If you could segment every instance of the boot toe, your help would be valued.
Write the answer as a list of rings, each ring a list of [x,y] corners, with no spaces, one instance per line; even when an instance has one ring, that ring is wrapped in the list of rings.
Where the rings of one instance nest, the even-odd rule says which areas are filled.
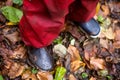
[[[79,28],[83,30],[83,32],[84,32],[88,34],[89,35],[94,37],[99,35],[100,31],[100,27],[96,20],[92,18],[92,19],[87,22],[79,23],[76,24],[81,27]]]
[[[31,50],[29,54],[30,55],[29,58],[33,65],[34,65],[39,69],[45,70],[48,71],[53,69],[53,59],[51,55],[50,56],[50,52],[49,54],[48,51],[44,48],[38,48]],[[30,56],[31,56],[31,57],[30,58]]]

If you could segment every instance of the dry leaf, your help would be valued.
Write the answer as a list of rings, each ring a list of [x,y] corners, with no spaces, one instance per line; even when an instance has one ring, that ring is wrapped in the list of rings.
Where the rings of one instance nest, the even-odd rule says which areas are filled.
[[[70,66],[70,70],[73,72],[77,70],[81,67],[85,67],[85,63],[83,63],[83,62],[79,60],[74,60],[76,61],[71,62]]]
[[[69,80],[77,80],[73,74],[70,74],[69,76]]]
[[[23,65],[19,64],[14,62],[11,67],[9,71],[8,75],[10,78],[14,78],[20,76],[23,72],[25,68]]]
[[[91,76],[90,80],[98,80],[96,78],[92,77]]]
[[[53,80],[53,78],[52,74],[51,74],[48,72],[38,72],[37,77],[39,80]]]
[[[97,52],[97,49],[95,45],[93,43],[95,42],[87,42],[89,43],[85,43],[84,48],[84,55],[85,59],[89,61],[90,58],[95,56]]]
[[[30,70],[25,70],[22,75],[22,79],[24,80],[30,77],[32,73],[31,72]]]
[[[119,40],[120,42],[120,30],[116,30],[115,33],[115,40],[118,41]]]
[[[70,32],[72,35],[73,36],[78,39],[80,39],[82,36],[79,31],[78,27],[71,22],[67,22],[69,23],[66,23],[65,27],[66,27],[65,31]]]
[[[109,15],[110,11],[109,12],[109,7],[106,5],[102,5],[101,7],[103,11],[104,16],[105,16]]]
[[[12,44],[14,44],[19,41],[21,40],[19,33],[20,32],[14,31],[12,33],[12,29],[10,28],[5,28],[3,31],[3,33],[4,37],[8,39]],[[11,30],[11,34],[10,32]]]
[[[21,46],[19,47],[13,51],[12,55],[10,55],[10,58],[23,59],[25,56],[26,51],[25,47]]]
[[[35,74],[31,74],[27,79],[24,80],[38,80]]]
[[[79,53],[79,52],[76,47],[75,47],[71,45],[69,45],[67,52],[68,50],[68,52],[71,56],[71,61],[78,60],[80,60],[81,59]]]
[[[108,30],[107,28],[105,32],[104,30],[103,33],[106,37],[106,38],[110,39],[114,39],[115,38],[115,34],[112,29],[111,26]]]
[[[113,44],[114,48],[120,48],[120,30],[116,30],[115,33],[115,40]]]
[[[105,69],[105,61],[102,59],[92,57],[90,60],[90,64],[92,68],[96,70],[101,69]]]
[[[105,39],[100,38],[100,43],[102,47],[108,49],[108,41],[109,40]]]
[[[117,41],[113,43],[114,48],[120,48],[120,41]]]
[[[13,5],[13,1],[11,0],[7,0],[6,2],[6,6],[12,6]]]

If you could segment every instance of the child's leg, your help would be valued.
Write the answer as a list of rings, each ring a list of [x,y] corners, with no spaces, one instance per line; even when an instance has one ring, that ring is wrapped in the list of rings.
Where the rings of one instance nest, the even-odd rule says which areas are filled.
[[[71,5],[70,9],[69,18],[74,21],[81,22],[85,22],[91,19],[95,14],[96,6],[99,0],[77,0]]]
[[[24,15],[21,20],[20,23],[20,29],[23,41],[26,43],[24,44],[31,46],[39,48],[42,47],[49,45],[58,35],[63,27],[64,22],[66,14],[68,14],[68,9],[69,5],[75,0],[22,0],[24,1],[23,4],[23,9]]]

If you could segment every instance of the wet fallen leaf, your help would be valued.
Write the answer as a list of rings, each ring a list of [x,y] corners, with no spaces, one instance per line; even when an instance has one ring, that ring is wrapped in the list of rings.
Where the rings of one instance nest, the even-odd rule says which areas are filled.
[[[11,0],[7,0],[6,2],[6,6],[12,6],[13,5],[13,1]]]
[[[53,77],[51,73],[47,72],[38,72],[37,77],[39,80],[53,80]]]
[[[103,30],[103,34],[107,37],[106,38],[110,39],[114,39],[115,38],[115,34],[112,29],[111,26],[108,30],[107,28],[105,32]]]
[[[0,80],[4,80],[2,75],[0,75]]]
[[[20,20],[23,14],[24,13],[20,10],[14,7],[10,6],[5,6],[1,8],[2,13],[6,18],[7,19],[11,22],[18,23]]]
[[[20,76],[23,72],[25,68],[23,65],[17,63],[13,63],[9,71],[8,75],[10,78],[14,78]]]
[[[102,59],[92,57],[90,60],[90,64],[92,68],[96,70],[101,69],[105,69],[105,61]]]
[[[115,33],[115,39],[116,41],[120,41],[120,30],[116,30]]]
[[[53,80],[62,80],[66,72],[66,69],[63,67],[59,67],[61,66],[57,67],[57,69],[55,75],[55,79]]]
[[[8,39],[8,41],[9,39],[11,43],[14,44],[19,41],[21,40],[19,33],[20,32],[14,31],[12,31],[12,28],[5,28],[4,30],[3,28],[3,33],[4,37]],[[9,33],[10,32],[12,33]]]
[[[24,46],[21,46],[17,48],[13,51],[12,55],[10,55],[10,58],[19,59],[23,59],[24,58],[26,54],[26,50]]]
[[[100,3],[98,3],[96,9],[96,13],[97,15],[100,9]]]
[[[83,43],[85,44],[83,45],[84,49],[84,55],[85,59],[89,61],[91,57],[94,57],[96,55],[97,51],[96,45],[94,45],[94,41],[88,41]]]
[[[13,3],[19,5],[20,7],[23,3],[23,0],[13,0]]]
[[[114,48],[120,48],[120,41],[117,41],[113,43]]]
[[[69,45],[67,52],[68,50],[68,52],[71,56],[71,61],[77,60],[81,60],[78,49],[75,47],[71,45]]]
[[[70,74],[69,76],[69,80],[77,80],[73,74]]]
[[[120,30],[116,30],[115,33],[115,40],[113,44],[114,48],[120,48]]]
[[[101,46],[104,48],[108,49],[108,40],[106,39],[101,38],[100,41]]]
[[[31,74],[27,79],[24,80],[37,80],[37,78],[35,74]]]
[[[16,25],[18,24],[11,22],[8,22],[5,24],[9,26]]]
[[[84,71],[81,75],[83,79],[87,78],[88,76],[89,75],[85,72]]]
[[[73,36],[79,40],[82,36],[81,35],[77,26],[76,26],[71,22],[67,22],[69,23],[66,23],[65,27],[67,28],[65,29],[66,31],[71,33],[72,35]]]
[[[30,70],[25,70],[22,75],[22,79],[24,80],[30,77],[32,73],[31,72]]]
[[[81,67],[85,67],[85,63],[83,63],[83,62],[79,60],[74,60],[76,61],[71,62],[70,67],[70,71],[73,72],[77,70]]]
[[[0,13],[0,22],[6,23],[4,22],[6,22],[6,18],[1,14],[3,13]]]
[[[90,80],[98,80],[96,78],[92,77],[91,76]]]
[[[105,16],[109,15],[110,11],[109,12],[109,7],[106,5],[102,5],[101,7],[104,13],[103,12],[104,16]]]
[[[98,73],[98,75],[103,76],[107,76],[108,74],[108,70],[100,70],[96,73]]]

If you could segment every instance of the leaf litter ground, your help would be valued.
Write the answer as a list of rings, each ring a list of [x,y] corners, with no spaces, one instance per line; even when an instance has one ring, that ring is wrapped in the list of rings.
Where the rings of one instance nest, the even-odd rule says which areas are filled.
[[[101,33],[99,37],[95,39],[93,39],[89,37],[83,33],[78,28],[78,26],[74,25],[71,21],[67,21],[65,24],[65,28],[54,42],[49,46],[48,47],[49,52],[52,54],[55,61],[55,66],[54,70],[49,72],[40,70],[38,70],[34,67],[31,66],[27,60],[27,54],[28,50],[27,48],[22,41],[20,37],[20,34],[18,26],[17,24],[10,21],[9,20],[9,19],[4,16],[3,15],[1,11],[0,14],[0,80],[54,80],[105,80],[120,80],[120,28],[120,1],[118,0],[100,0],[100,2],[96,10],[96,14],[95,18],[99,23],[101,27]],[[2,8],[5,6],[12,6],[19,9],[22,3],[20,0],[12,0],[6,0],[8,1],[1,0],[0,3],[0,8]]]

